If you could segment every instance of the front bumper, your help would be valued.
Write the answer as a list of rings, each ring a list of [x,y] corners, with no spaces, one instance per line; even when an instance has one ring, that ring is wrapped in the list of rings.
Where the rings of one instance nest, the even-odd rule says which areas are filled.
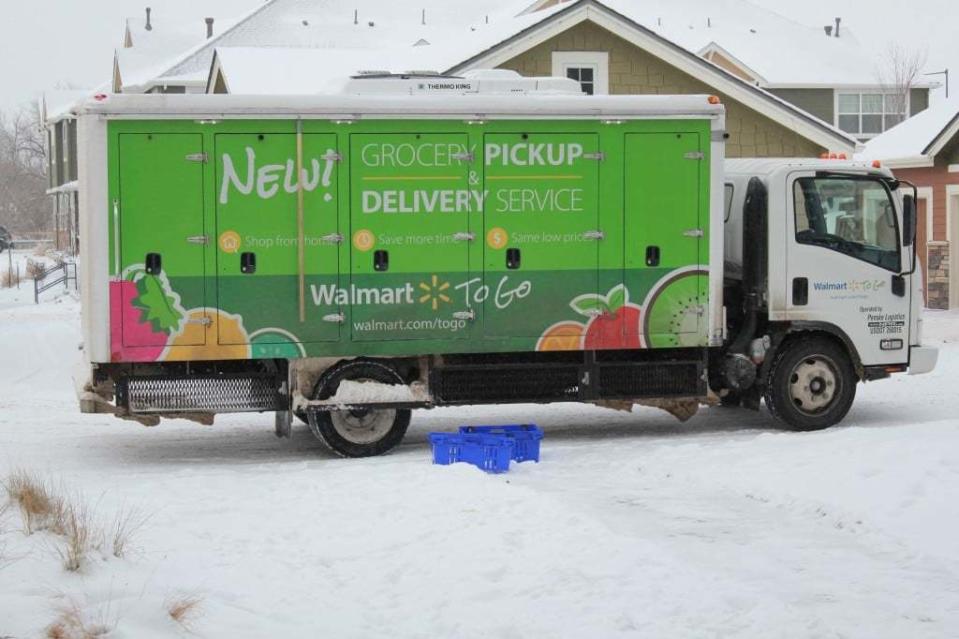
[[[909,375],[916,375],[925,374],[934,370],[938,359],[939,349],[932,347],[922,347],[914,346],[910,348],[910,358]]]

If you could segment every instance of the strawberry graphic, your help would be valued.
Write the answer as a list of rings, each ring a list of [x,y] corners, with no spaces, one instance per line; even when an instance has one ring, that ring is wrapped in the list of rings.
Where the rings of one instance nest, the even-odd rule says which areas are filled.
[[[125,271],[121,280],[110,283],[111,349],[113,361],[157,361],[166,346],[169,336],[178,330],[185,314],[180,304],[178,295],[172,291],[165,276],[148,274],[141,268],[134,267]]]
[[[642,308],[629,303],[628,290],[621,284],[608,291],[607,295],[587,294],[575,298],[570,304],[577,313],[591,318],[587,325],[583,345],[585,350],[618,349],[636,349],[644,347],[641,332]]]

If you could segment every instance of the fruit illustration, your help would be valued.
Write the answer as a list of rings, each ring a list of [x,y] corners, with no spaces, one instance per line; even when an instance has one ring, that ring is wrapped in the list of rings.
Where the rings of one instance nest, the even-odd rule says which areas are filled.
[[[644,305],[645,310],[644,335],[646,343],[653,348],[682,347],[700,346],[700,322],[703,321],[701,301],[706,299],[705,287],[708,281],[708,272],[695,268],[669,274],[653,287]]]
[[[213,308],[197,308],[186,311],[179,331],[171,336],[168,345],[161,358],[165,360],[180,359],[179,354],[170,350],[174,347],[181,346],[191,347],[184,357],[191,360],[246,359],[250,357],[249,338],[243,326],[242,317]]]
[[[280,358],[289,359],[305,357],[306,353],[296,336],[289,332],[278,328],[259,329],[250,335],[251,352],[252,358]]]
[[[643,340],[641,336],[642,308],[629,303],[628,290],[621,284],[608,291],[607,295],[589,294],[579,296],[569,304],[579,314],[590,317],[583,342],[583,348],[590,350],[613,349],[633,349],[644,348]]]
[[[536,351],[569,351],[582,349],[583,337],[587,326],[580,323],[567,321],[555,324],[547,329],[539,339],[536,346]]]
[[[127,280],[110,283],[110,305],[111,325],[115,327],[114,332],[111,336],[111,348],[113,359],[117,361],[128,360],[132,358],[143,361],[153,361],[157,359],[165,346],[169,334],[144,318],[147,312],[134,304],[139,295],[136,282]],[[137,347],[137,352],[134,357],[126,348]]]

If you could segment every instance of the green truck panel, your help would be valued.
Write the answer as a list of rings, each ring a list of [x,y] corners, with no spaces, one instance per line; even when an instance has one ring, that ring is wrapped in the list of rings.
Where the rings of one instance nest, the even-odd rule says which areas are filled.
[[[111,223],[111,345],[113,361],[193,360],[705,346],[707,339],[710,121],[689,119],[616,122],[522,120],[471,124],[455,121],[367,120],[348,125],[326,121],[228,120],[213,124],[183,121],[114,121],[109,124]]]

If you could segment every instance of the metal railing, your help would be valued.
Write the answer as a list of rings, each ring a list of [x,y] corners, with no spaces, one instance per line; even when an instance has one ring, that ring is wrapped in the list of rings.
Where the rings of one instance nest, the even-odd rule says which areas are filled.
[[[34,293],[35,303],[39,305],[39,298],[40,294],[62,283],[65,290],[69,290],[69,285],[72,280],[76,291],[78,286],[77,281],[76,263],[71,262],[61,262],[45,270],[43,275],[34,279]]]

